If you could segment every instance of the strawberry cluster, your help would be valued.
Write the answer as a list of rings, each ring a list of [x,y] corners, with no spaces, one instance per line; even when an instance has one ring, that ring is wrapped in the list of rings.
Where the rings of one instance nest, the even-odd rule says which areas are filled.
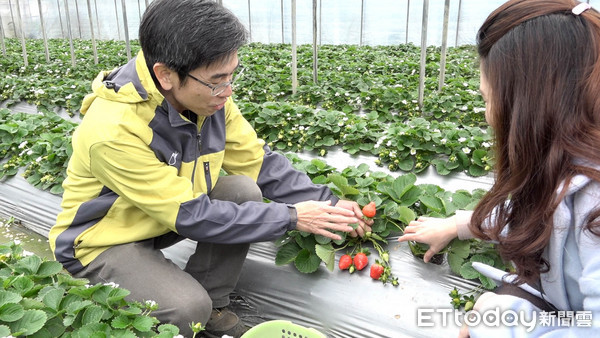
[[[380,259],[377,259],[370,269],[370,277],[375,280],[380,280],[385,284],[389,282],[396,287],[399,283],[397,278],[392,275],[389,259],[389,252],[384,250],[379,242],[387,243],[388,242],[376,234],[368,231],[363,237],[363,241],[370,241],[379,254]],[[357,270],[363,270],[369,263],[368,255],[370,255],[369,249],[361,248],[354,254],[345,254],[340,257],[338,264],[339,270],[347,270],[351,273],[353,273]],[[375,202],[370,202],[362,208],[362,212],[365,218],[372,219],[376,214],[376,206]]]

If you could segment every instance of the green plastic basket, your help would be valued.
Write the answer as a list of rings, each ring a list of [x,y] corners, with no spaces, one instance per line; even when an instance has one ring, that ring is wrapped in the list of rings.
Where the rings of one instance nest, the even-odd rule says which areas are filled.
[[[253,327],[241,336],[243,338],[326,338],[326,335],[312,328],[304,327],[286,320],[273,320],[264,322]]]

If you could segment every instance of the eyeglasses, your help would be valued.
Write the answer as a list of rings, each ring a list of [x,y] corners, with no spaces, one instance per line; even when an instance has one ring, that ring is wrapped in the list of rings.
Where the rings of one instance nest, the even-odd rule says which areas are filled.
[[[188,73],[187,76],[188,76],[194,80],[211,89],[211,96],[215,96],[219,95],[225,91],[227,87],[231,85],[233,87],[234,83],[239,79],[240,79],[245,69],[246,68],[241,68],[237,74],[235,74],[231,81],[229,81],[216,85],[209,84]]]

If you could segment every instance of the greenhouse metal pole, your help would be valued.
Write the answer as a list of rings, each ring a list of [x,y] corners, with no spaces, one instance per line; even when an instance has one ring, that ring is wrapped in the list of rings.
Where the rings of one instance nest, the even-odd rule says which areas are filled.
[[[282,44],[283,44],[285,40],[284,37],[284,13],[283,0],[280,1],[281,15],[281,33],[282,41],[281,39]]]
[[[13,11],[12,1],[10,0],[9,1],[9,10],[10,8],[11,19],[13,24],[13,28],[15,39],[18,36],[16,28],[16,24]]]
[[[71,31],[70,18],[68,6],[68,0],[64,0],[65,9],[67,26],[68,35],[70,47],[71,57],[71,63],[74,68],[76,64],[72,35]]]
[[[322,44],[322,0],[319,0],[319,44]]]
[[[4,38],[4,33],[2,20],[0,15],[0,43],[2,46],[2,52],[5,57],[7,53],[6,51],[6,48]]]
[[[118,12],[117,4],[117,0],[114,0],[115,13],[116,21],[117,21],[118,37],[119,41],[121,39],[121,35],[120,28]]]
[[[408,41],[408,37],[409,21],[410,1],[411,0],[408,0],[407,3],[407,16],[406,23],[405,38],[405,42],[407,45]]]
[[[96,19],[97,31],[99,37],[100,35],[100,30],[99,21],[97,5],[97,1],[95,0],[94,1],[95,15]]]
[[[297,66],[296,33],[296,0],[291,0],[291,4],[292,8],[291,7],[292,23],[292,90],[293,94],[296,94],[298,82],[297,79]]]
[[[427,40],[427,30],[428,16],[429,0],[424,0],[423,5],[422,25],[421,44],[420,66],[419,87],[419,92],[418,103],[420,108],[423,108],[424,88],[426,64]]]
[[[364,0],[361,0],[361,14],[360,29],[359,46],[362,46],[363,44],[363,35],[364,17]]]
[[[88,13],[90,24],[90,28],[92,43],[94,59],[94,63],[98,65],[98,60],[97,49],[94,31],[93,24],[91,7],[90,0],[87,0],[87,5]]]
[[[24,62],[24,66],[27,67],[28,65],[28,60],[26,47],[25,36],[22,22],[21,17],[20,5],[19,0],[16,1],[17,5],[17,14],[19,21],[19,26],[21,33],[21,39],[22,47]]]
[[[440,74],[438,86],[438,91],[441,91],[445,81],[446,56],[447,52],[448,28],[449,14],[450,0],[445,0],[444,16],[443,27],[441,52],[440,65]]]
[[[64,32],[63,22],[62,19],[62,15],[61,13],[59,0],[57,0],[57,4],[59,20],[61,28],[61,34],[63,38],[65,37]]]
[[[252,29],[251,12],[251,0],[248,0],[248,11],[249,29],[249,34],[250,42],[252,39]]]
[[[317,0],[313,0],[313,82],[318,85],[318,47],[317,42],[318,44],[317,37]]]
[[[138,7],[138,15],[141,22],[141,15],[142,17],[141,9],[140,0],[137,1]]]
[[[47,38],[44,21],[43,17],[43,13],[41,4],[41,0],[38,0],[38,7],[40,18],[42,34],[43,34],[43,39],[45,51],[46,62],[50,61],[49,55],[49,51],[48,47]]]
[[[127,0],[121,0],[122,6],[124,28],[124,32],[126,45],[127,57],[129,61],[131,58],[131,49],[128,32],[128,28],[127,13],[125,1]]]
[[[80,16],[78,6],[78,2],[76,1],[75,0],[76,14],[78,26],[79,38],[82,39],[82,35],[81,26]]]
[[[461,13],[462,1],[463,0],[459,0],[458,8],[457,21],[456,30],[455,45],[457,48],[458,44],[459,30]]]

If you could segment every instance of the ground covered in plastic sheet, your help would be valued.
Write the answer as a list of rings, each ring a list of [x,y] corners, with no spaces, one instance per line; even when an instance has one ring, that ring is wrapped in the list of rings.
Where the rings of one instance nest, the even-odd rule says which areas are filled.
[[[8,218],[10,219],[0,219],[0,243],[6,243],[12,241],[21,245],[26,250],[43,258],[54,259],[50,249],[47,238],[39,234],[20,225],[18,221]]]

